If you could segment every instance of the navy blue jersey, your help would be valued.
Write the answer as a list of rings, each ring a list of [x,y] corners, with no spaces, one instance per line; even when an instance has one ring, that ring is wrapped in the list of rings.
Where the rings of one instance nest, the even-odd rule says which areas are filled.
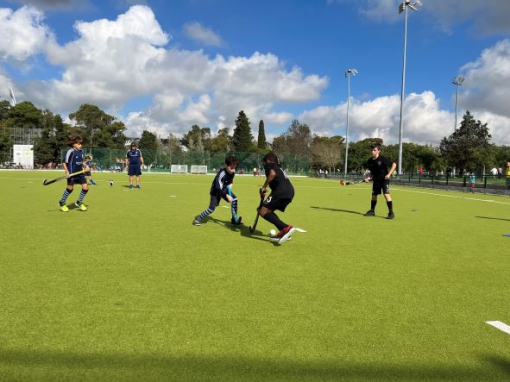
[[[371,158],[366,162],[366,167],[370,170],[372,179],[375,182],[380,181],[384,181],[386,176],[391,168],[394,162],[386,157],[380,156],[376,159]]]
[[[225,168],[221,168],[218,172],[213,181],[211,186],[210,195],[227,194],[227,186],[233,183],[233,178],[234,180],[235,173],[229,174]]]
[[[65,156],[64,163],[65,163],[70,174],[73,173],[78,172],[83,170],[83,164],[84,154],[83,150],[80,149],[70,148],[67,152]]]
[[[129,165],[141,165],[141,161],[142,155],[141,151],[138,149],[131,150],[127,151],[126,156],[129,162]]]
[[[264,166],[266,177],[268,177],[271,169],[275,171],[276,175],[274,179],[268,184],[271,189],[271,195],[273,198],[286,199],[292,199],[294,196],[294,189],[287,175],[283,169],[279,165],[275,163],[266,163]]]

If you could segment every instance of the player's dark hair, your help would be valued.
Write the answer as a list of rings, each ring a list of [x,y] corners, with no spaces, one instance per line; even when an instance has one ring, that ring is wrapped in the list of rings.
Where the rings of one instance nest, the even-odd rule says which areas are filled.
[[[377,142],[375,142],[371,144],[370,148],[372,149],[377,148],[380,152],[381,146],[381,144]]]
[[[76,143],[82,143],[83,141],[82,137],[78,135],[73,135],[75,136],[70,136],[68,141],[68,145],[71,146],[72,146]]]
[[[225,160],[225,164],[230,167],[231,166],[235,166],[236,168],[239,164],[239,160],[234,156],[228,156]]]
[[[263,159],[263,162],[278,163],[279,165],[279,160],[277,155],[273,152],[270,152],[266,154]]]

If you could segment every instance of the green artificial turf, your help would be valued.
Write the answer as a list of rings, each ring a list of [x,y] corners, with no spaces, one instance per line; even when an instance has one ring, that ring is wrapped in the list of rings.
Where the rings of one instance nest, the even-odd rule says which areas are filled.
[[[0,172],[2,250],[0,257],[0,381],[502,381],[510,379],[510,335],[485,324],[492,319],[510,324],[510,236],[510,201],[507,197],[400,187],[392,187],[396,220],[386,220],[387,208],[380,195],[375,218],[362,216],[370,206],[370,185],[360,184],[341,187],[336,180],[292,178],[297,195],[285,213],[278,213],[282,220],[308,232],[296,234],[282,246],[270,244],[267,235],[272,226],[261,218],[253,236],[246,226],[253,224],[263,177],[237,176],[234,185],[245,227],[230,226],[230,210],[224,201],[199,228],[191,224],[194,217],[207,207],[212,176],[155,174],[142,174],[142,190],[128,190],[126,174],[94,173],[97,186],[91,186],[85,201],[90,210],[61,213],[57,207],[66,181],[43,187],[42,180],[61,176],[61,172]],[[79,194],[79,186],[67,201],[74,202]]]

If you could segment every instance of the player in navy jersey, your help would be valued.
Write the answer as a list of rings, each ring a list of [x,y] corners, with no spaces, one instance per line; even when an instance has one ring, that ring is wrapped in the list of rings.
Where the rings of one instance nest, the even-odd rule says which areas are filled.
[[[220,169],[213,180],[210,190],[210,198],[209,207],[195,217],[192,224],[196,226],[200,226],[203,219],[214,212],[215,208],[219,205],[221,199],[231,203],[231,210],[232,214],[231,223],[235,225],[241,225],[242,217],[237,216],[238,206],[238,198],[232,191],[232,186],[235,175],[236,168],[238,167],[239,163],[238,159],[233,156],[228,156],[225,161],[225,167]]]
[[[393,204],[390,192],[390,178],[396,167],[396,163],[386,157],[380,155],[381,146],[380,143],[373,143],[371,146],[371,158],[367,161],[366,166],[372,175],[364,180],[367,181],[373,180],[371,207],[369,211],[364,216],[375,216],[375,210],[378,195],[382,192],[387,204],[388,210],[388,214],[387,219],[394,219]]]
[[[88,179],[92,185],[96,185],[95,181],[94,181],[91,173],[92,167],[92,161],[93,157],[92,154],[86,154],[84,158],[84,162],[86,166],[87,166],[91,169],[89,171],[85,172],[85,175]]]
[[[279,231],[274,240],[281,244],[288,240],[295,231],[294,227],[281,221],[279,217],[273,212],[276,210],[285,211],[286,207],[291,203],[294,197],[294,189],[286,173],[280,166],[278,158],[276,154],[271,152],[266,154],[263,160],[266,177],[265,183],[260,190],[261,198],[265,197],[266,192],[268,185],[271,189],[271,193],[262,205],[258,212],[260,216],[274,225]]]
[[[87,207],[83,202],[84,199],[89,190],[86,177],[84,173],[81,173],[70,177],[71,174],[85,170],[90,172],[90,168],[84,163],[84,154],[82,148],[82,138],[79,136],[70,137],[69,145],[73,146],[66,153],[63,165],[67,179],[67,186],[59,203],[61,211],[65,212],[69,211],[66,201],[68,197],[73,191],[75,184],[81,184],[82,189],[78,199],[74,204],[82,211],[86,211]]]
[[[130,188],[133,189],[133,177],[136,177],[136,188],[140,189],[140,182],[141,168],[144,164],[143,156],[141,152],[137,147],[135,143],[133,142],[130,147],[130,149],[126,154],[126,168],[128,172],[129,178]]]

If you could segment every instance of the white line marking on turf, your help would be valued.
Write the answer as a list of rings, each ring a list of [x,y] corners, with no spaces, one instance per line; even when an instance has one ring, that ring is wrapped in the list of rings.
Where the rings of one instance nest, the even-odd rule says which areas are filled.
[[[295,227],[295,228],[297,232],[306,233],[307,231],[303,229]]]
[[[500,321],[487,321],[486,323],[508,334],[510,334],[510,326]]]
[[[462,199],[475,201],[493,203],[497,204],[510,205],[510,203],[509,202],[505,202],[494,200],[487,200],[474,198],[470,197],[451,195],[446,195],[437,193],[420,191],[414,190],[407,190],[400,188],[396,189],[394,188],[391,190],[396,190],[404,192],[415,193],[437,196],[448,198]]]

